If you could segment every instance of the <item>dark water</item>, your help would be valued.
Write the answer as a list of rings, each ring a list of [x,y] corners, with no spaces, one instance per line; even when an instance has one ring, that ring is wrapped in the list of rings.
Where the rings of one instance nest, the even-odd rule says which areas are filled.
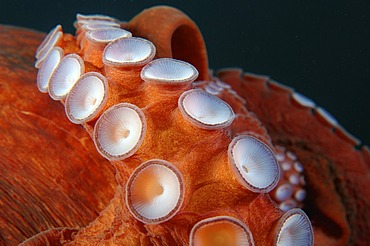
[[[89,14],[98,13],[110,15],[123,20],[128,20],[145,8],[160,4],[165,4],[180,8],[196,22],[203,33],[207,46],[211,68],[218,69],[224,67],[240,67],[245,71],[268,75],[274,79],[290,86],[312,99],[319,105],[328,110],[346,129],[369,145],[370,141],[370,0],[344,1],[327,0],[323,1],[277,0],[263,1],[213,1],[209,0],[195,1],[60,1],[31,1],[1,0],[0,5],[0,23],[28,27],[46,32],[57,24],[62,24],[64,31],[74,32],[72,24],[77,13]]]

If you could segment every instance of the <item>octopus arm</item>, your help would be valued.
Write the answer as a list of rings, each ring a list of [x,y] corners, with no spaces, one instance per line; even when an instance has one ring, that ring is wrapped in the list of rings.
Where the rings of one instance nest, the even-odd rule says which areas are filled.
[[[308,191],[309,196],[315,197],[304,207],[315,226],[315,241],[319,244],[336,243],[340,244],[366,241],[368,238],[369,224],[366,222],[370,216],[368,208],[369,204],[370,191],[366,188],[369,183],[369,151],[367,146],[358,146],[356,139],[346,135],[341,126],[337,124],[334,125],[319,115],[317,107],[308,107],[297,104],[293,98],[294,90],[275,82],[265,76],[244,73],[239,69],[225,69],[218,72],[218,77],[223,81],[229,84],[245,99],[247,108],[255,113],[267,129],[274,143],[284,146],[294,151],[300,160],[307,164],[305,168]]]
[[[110,163],[99,155],[89,136],[80,126],[71,124],[65,117],[59,117],[65,112],[61,104],[48,100],[45,94],[35,93],[35,83],[36,70],[32,68],[33,58],[37,45],[42,39],[44,35],[30,30],[7,26],[0,26],[0,43],[1,51],[0,62],[1,66],[0,89],[0,150],[1,156],[0,167],[0,243],[14,245],[40,232],[50,228],[69,227],[73,228],[87,225],[91,221],[104,209],[114,195],[115,180],[114,175],[114,170]],[[44,235],[60,235],[54,229]]]
[[[36,52],[36,47],[42,38],[41,34],[27,30],[4,26],[0,26],[0,71],[3,75],[0,79],[0,130],[1,134],[0,205],[0,241],[9,244],[16,244],[30,238],[23,245],[41,245],[47,243],[78,245],[105,244],[136,245],[187,245],[192,240],[188,237],[199,222],[221,217],[237,224],[246,232],[251,231],[255,245],[268,245],[279,240],[289,239],[290,230],[284,235],[277,234],[297,224],[300,219],[304,221],[307,245],[313,245],[312,226],[302,209],[285,216],[265,192],[261,194],[247,189],[233,175],[229,165],[228,147],[233,137],[239,134],[251,135],[273,150],[277,144],[295,153],[304,166],[308,198],[303,207],[312,221],[316,244],[331,245],[357,244],[368,240],[369,222],[369,155],[367,147],[359,148],[357,139],[353,138],[325,111],[306,100],[303,104],[293,90],[263,76],[244,74],[238,69],[226,69],[218,73],[218,79],[209,73],[205,45],[197,26],[181,11],[163,6],[145,10],[131,21],[120,25],[134,35],[149,39],[157,49],[155,58],[170,57],[187,61],[199,71],[198,85],[203,84],[208,99],[216,95],[230,105],[236,115],[233,123],[204,129],[191,122],[177,106],[184,90],[190,90],[190,82],[176,87],[176,80],[169,83],[144,83],[140,77],[140,67],[111,69],[110,64],[103,64],[104,70],[93,62],[84,61],[86,72],[99,72],[108,76],[110,91],[109,106],[123,101],[137,105],[141,116],[143,141],[138,141],[133,152],[121,159],[105,160],[97,151],[92,140],[95,120],[76,125],[67,122],[62,105],[51,100],[44,94],[38,93],[35,85],[36,71],[32,66],[35,50],[38,61],[37,66],[42,66],[42,47]],[[152,218],[135,211],[128,201],[127,185],[141,170],[136,168],[148,159],[162,159],[172,163],[181,174],[177,176],[181,195],[173,210],[177,212],[163,221],[167,214]],[[109,21],[116,25],[116,20],[106,16],[87,16],[77,15],[77,37],[62,33],[61,27],[57,28],[57,44],[66,54],[79,53],[84,60],[87,51],[85,33],[82,27],[84,19]],[[158,189],[146,190],[156,196],[165,193],[159,178],[150,180]],[[125,128],[124,134],[117,134],[115,139],[125,139],[130,132]],[[185,105],[186,109],[194,109],[191,103]],[[144,200],[154,197],[149,193]],[[115,81],[119,76],[123,81]],[[233,111],[229,119],[234,119]],[[203,116],[194,118],[199,121]]]

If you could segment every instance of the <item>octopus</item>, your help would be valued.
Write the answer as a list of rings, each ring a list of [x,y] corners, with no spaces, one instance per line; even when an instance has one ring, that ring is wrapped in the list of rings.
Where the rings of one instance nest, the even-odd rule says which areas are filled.
[[[145,10],[127,23],[105,15],[77,15],[75,36],[64,32],[59,24],[46,35],[17,27],[1,26],[0,131],[1,164],[0,195],[0,243],[6,245],[296,245],[363,245],[369,241],[370,163],[369,149],[339,125],[331,115],[311,100],[288,87],[265,76],[244,72],[239,69],[223,69],[215,73],[209,69],[205,44],[197,25],[181,11],[171,7],[161,6]]]

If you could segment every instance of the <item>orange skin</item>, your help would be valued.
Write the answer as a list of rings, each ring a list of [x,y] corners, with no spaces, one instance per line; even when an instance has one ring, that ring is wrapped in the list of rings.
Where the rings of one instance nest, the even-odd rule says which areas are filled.
[[[83,124],[85,130],[67,121],[62,104],[53,101],[46,95],[38,92],[35,82],[36,70],[32,67],[34,53],[43,35],[34,32],[1,26],[0,43],[5,56],[0,57],[1,70],[0,87],[3,91],[0,95],[1,108],[0,113],[0,131],[5,137],[0,138],[1,160],[0,207],[0,234],[5,243],[14,244],[27,240],[24,245],[43,245],[48,241],[54,244],[89,245],[96,243],[131,245],[185,245],[189,243],[190,230],[195,223],[210,216],[226,215],[239,219],[247,225],[252,233],[256,245],[272,245],[275,238],[276,225],[283,213],[278,209],[267,194],[257,194],[246,189],[236,180],[228,163],[227,149],[232,137],[241,132],[251,132],[272,147],[272,143],[281,145],[294,152],[304,165],[308,197],[303,208],[311,219],[315,233],[315,245],[338,245],[362,243],[368,241],[369,221],[369,175],[370,157],[368,149],[355,150],[353,141],[338,130],[334,133],[323,119],[311,115],[311,111],[294,104],[289,95],[290,91],[271,84],[266,86],[267,78],[247,75],[243,76],[240,70],[225,70],[217,74],[221,80],[230,84],[245,101],[246,105],[238,98],[225,92],[221,97],[233,107],[234,111],[242,114],[228,129],[214,130],[202,130],[184,120],[177,107],[177,99],[182,92],[191,86],[172,89],[144,86],[135,69],[124,71],[136,87],[129,90],[123,84],[115,82],[114,74],[108,82],[111,88],[109,100],[111,104],[124,101],[135,104],[143,110],[147,121],[146,135],[143,143],[134,155],[122,161],[114,161],[110,163],[98,154],[90,138],[96,121]],[[157,158],[172,162],[183,174],[185,185],[185,200],[178,214],[168,221],[157,225],[146,225],[136,220],[129,212],[125,203],[125,185],[132,171],[143,162]],[[194,23],[180,11],[169,7],[158,7],[144,11],[128,23],[123,23],[122,27],[153,42],[157,49],[156,57],[172,57],[190,62],[199,70],[198,80],[212,79],[208,72],[207,56],[202,36]],[[81,51],[72,35],[64,34],[61,46],[66,54]],[[86,71],[97,71],[105,75],[104,69],[85,62]],[[15,41],[14,36],[21,37]]]

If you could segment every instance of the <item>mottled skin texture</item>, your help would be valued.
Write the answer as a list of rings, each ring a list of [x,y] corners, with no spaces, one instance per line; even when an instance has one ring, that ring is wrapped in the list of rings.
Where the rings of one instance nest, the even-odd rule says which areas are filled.
[[[71,124],[65,117],[60,118],[64,113],[64,107],[59,103],[52,101],[46,94],[38,93],[34,85],[36,71],[32,66],[35,49],[44,36],[44,34],[13,27],[1,26],[0,87],[0,130],[1,134],[0,147],[1,158],[0,181],[0,242],[15,244],[41,231],[56,227],[74,227],[83,226],[96,217],[101,210],[108,204],[114,193],[114,170],[107,160],[101,157],[97,152],[88,134],[79,126]]]
[[[306,108],[300,107],[292,102],[289,90],[282,89],[267,82],[268,78],[244,75],[238,70],[224,70],[218,74],[219,78],[228,83],[246,100],[247,112],[241,100],[226,92],[222,96],[237,112],[245,114],[233,123],[228,130],[207,131],[196,128],[185,121],[177,108],[177,98],[185,88],[178,88],[169,93],[161,89],[154,90],[150,96],[143,93],[149,89],[138,87],[129,98],[123,85],[110,82],[114,86],[112,102],[128,101],[142,108],[147,119],[147,134],[142,145],[135,155],[125,160],[110,163],[98,154],[89,135],[95,122],[84,124],[84,128],[67,121],[62,104],[53,101],[45,94],[39,93],[35,83],[37,70],[33,68],[34,52],[44,35],[27,30],[1,26],[0,35],[1,52],[0,63],[1,75],[0,82],[0,133],[1,164],[0,203],[0,240],[5,244],[16,244],[37,235],[24,243],[28,245],[61,244],[81,245],[98,243],[132,245],[177,245],[188,244],[190,230],[195,223],[210,216],[229,215],[241,220],[250,228],[257,245],[271,245],[274,238],[274,229],[282,212],[275,207],[268,195],[252,193],[241,186],[234,177],[228,165],[227,148],[232,136],[239,132],[252,131],[268,143],[279,144],[294,152],[304,165],[308,195],[304,208],[311,219],[315,233],[315,245],[329,245],[360,244],[369,240],[369,175],[370,157],[367,149],[355,150],[353,141],[344,137]],[[129,176],[140,163],[153,158],[161,158],[174,164],[183,174],[186,186],[184,203],[179,213],[170,220],[158,225],[145,225],[131,216],[125,204],[125,184]],[[206,53],[201,35],[195,25],[179,11],[171,8],[156,8],[144,12],[124,26],[138,36],[150,39],[157,47],[157,57],[175,57],[192,63],[200,71],[200,80],[209,79]],[[78,51],[72,36],[65,35],[63,46],[66,53]],[[181,33],[194,38],[190,48],[181,54],[181,37]],[[166,23],[160,36],[150,26]],[[102,71],[90,64],[85,64],[89,71]]]
[[[246,101],[247,107],[257,115],[267,128],[275,144],[282,145],[293,151],[301,162],[305,164],[305,173],[309,198],[305,203],[305,208],[314,226],[316,243],[319,239],[326,243],[344,244],[348,242],[351,244],[369,241],[369,209],[370,191],[366,188],[370,181],[370,157],[367,145],[358,150],[354,147],[354,143],[343,136],[339,129],[335,130],[309,109],[296,106],[292,101],[289,90],[284,90],[268,83],[269,79],[265,77],[252,76],[248,74],[243,75],[240,70],[220,72],[218,75],[222,80],[231,84]]]

